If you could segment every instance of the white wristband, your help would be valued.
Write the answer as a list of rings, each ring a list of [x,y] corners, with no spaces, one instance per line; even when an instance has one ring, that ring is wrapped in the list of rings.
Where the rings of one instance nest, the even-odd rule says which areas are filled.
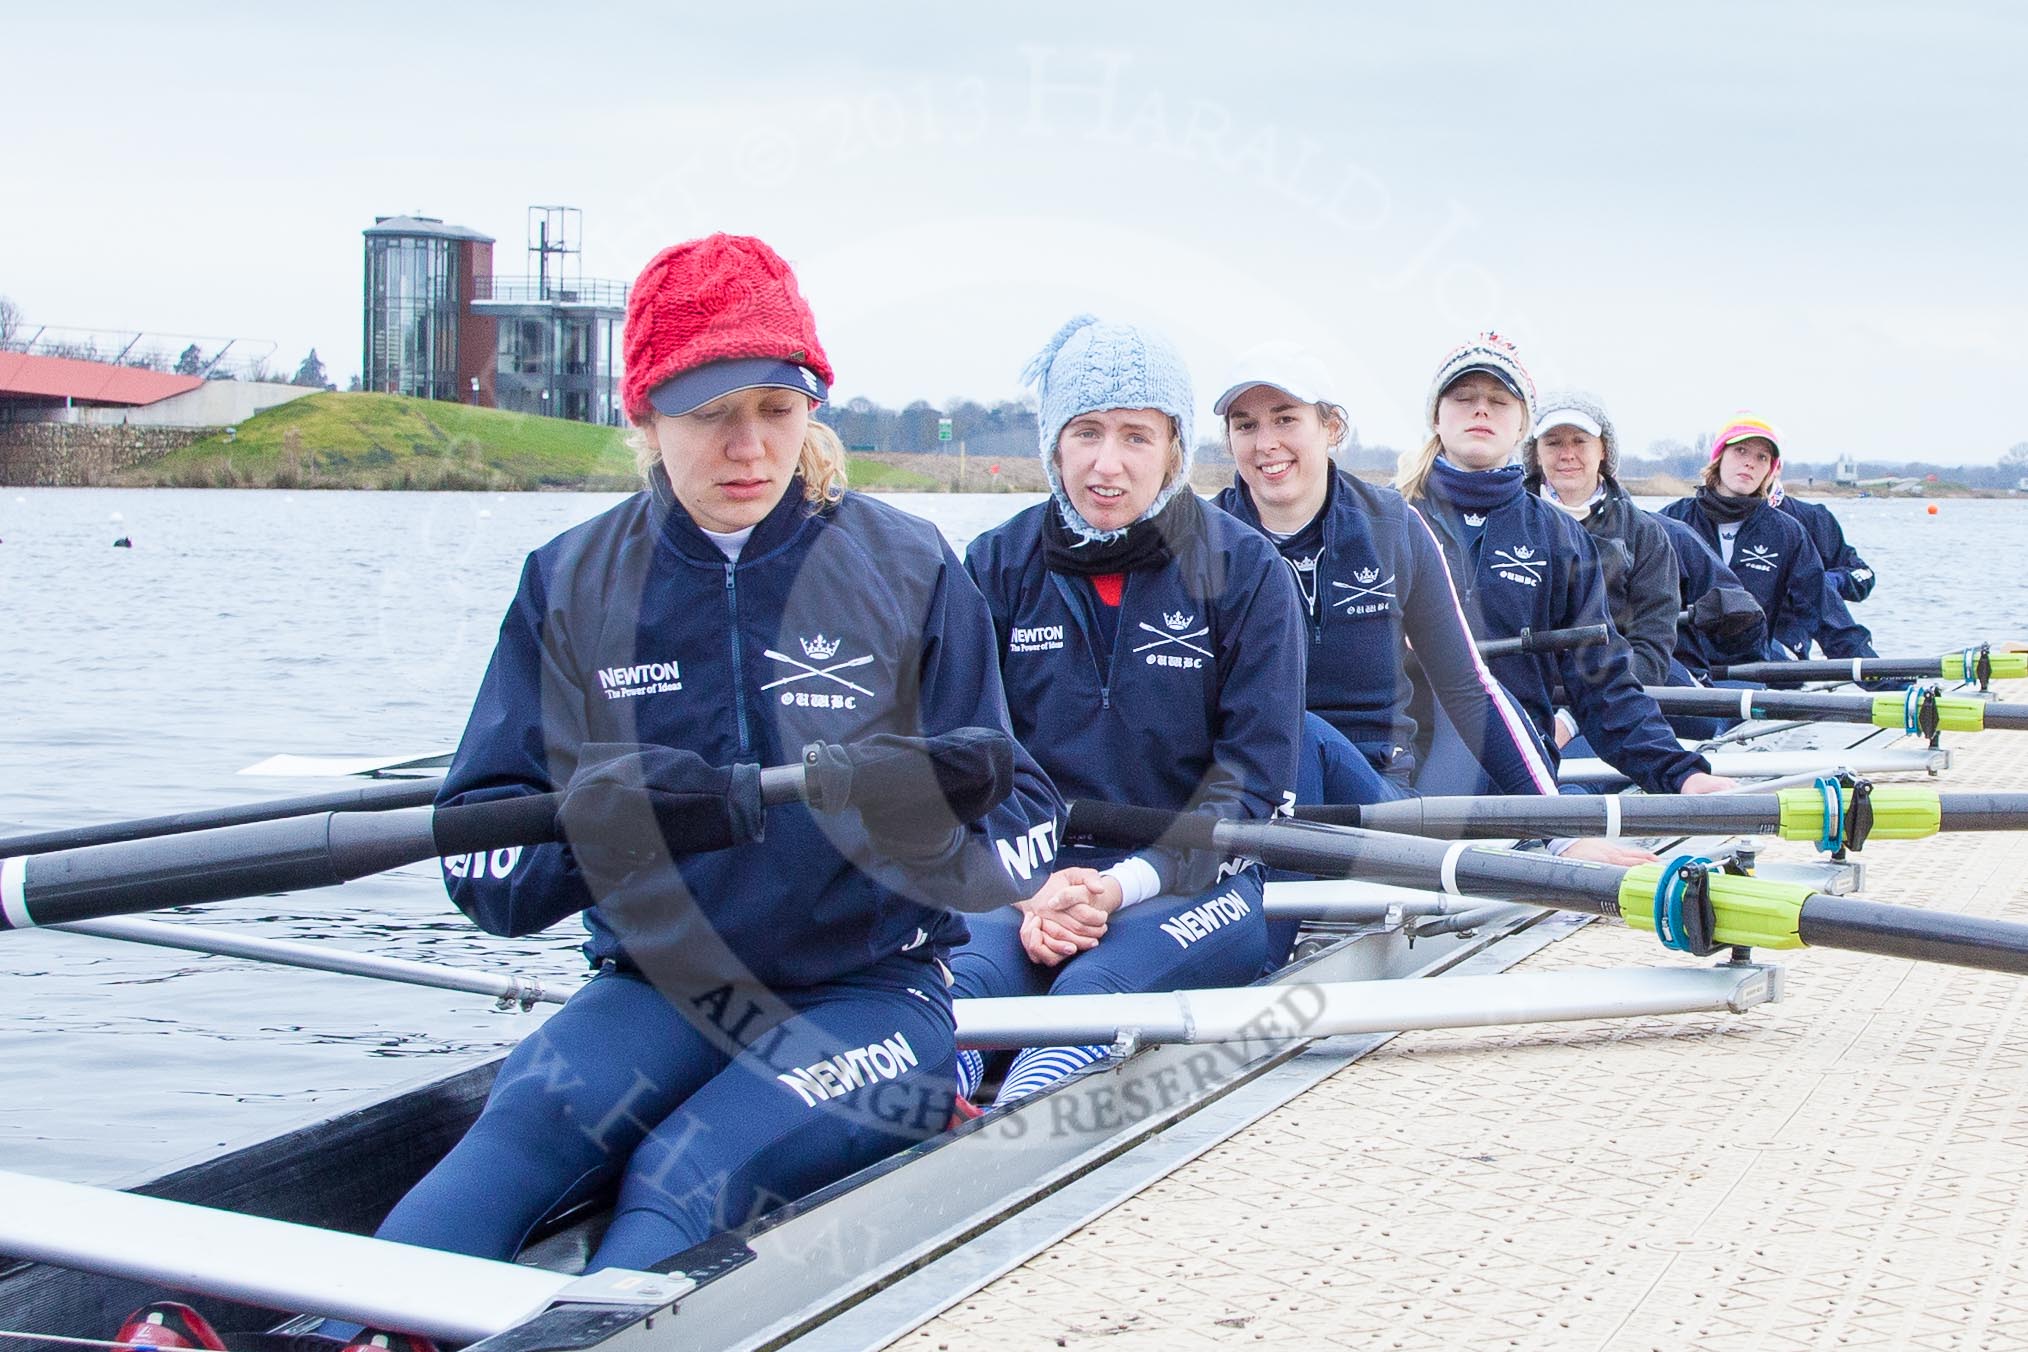
[[[1101,876],[1112,878],[1122,889],[1121,910],[1153,898],[1160,893],[1160,880],[1156,869],[1143,857],[1136,855],[1122,860],[1101,872]]]

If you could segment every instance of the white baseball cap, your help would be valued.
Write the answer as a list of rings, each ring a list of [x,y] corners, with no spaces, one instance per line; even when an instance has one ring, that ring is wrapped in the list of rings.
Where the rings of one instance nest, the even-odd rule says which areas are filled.
[[[1554,428],[1561,426],[1575,427],[1602,441],[1605,435],[1598,421],[1583,411],[1571,408],[1550,409],[1541,415],[1532,434],[1538,439]]]
[[[1305,403],[1331,402],[1328,392],[1332,384],[1326,367],[1309,350],[1293,342],[1274,341],[1252,348],[1235,362],[1222,392],[1213,404],[1213,414],[1223,417],[1235,399],[1257,386],[1269,386],[1280,390]]]

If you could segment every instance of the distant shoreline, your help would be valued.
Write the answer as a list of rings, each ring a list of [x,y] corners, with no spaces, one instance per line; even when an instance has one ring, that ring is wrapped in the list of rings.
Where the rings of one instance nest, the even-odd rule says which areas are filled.
[[[38,485],[313,490],[630,492],[640,486],[629,430],[620,428],[384,394],[324,392],[276,405],[234,427],[201,434],[187,443],[163,450],[158,429],[135,428],[116,445],[70,448],[58,443],[21,458],[0,480],[17,487]],[[847,455],[850,486],[876,493],[1042,493],[1049,487],[1039,457],[1032,452],[1000,455],[862,451]],[[1937,483],[1875,496],[1914,499],[2027,497],[2012,490]],[[1204,459],[1201,452],[1191,477],[1194,488],[1209,495],[1231,485],[1234,471],[1229,458]],[[1693,483],[1671,475],[1653,474],[1622,480],[1635,495],[1674,498],[1692,492]],[[1789,484],[1800,495],[1822,498],[1859,498],[1865,491],[1822,481]],[[1388,483],[1391,470],[1364,454],[1355,475],[1369,482]],[[127,429],[107,426],[95,431],[119,438]]]

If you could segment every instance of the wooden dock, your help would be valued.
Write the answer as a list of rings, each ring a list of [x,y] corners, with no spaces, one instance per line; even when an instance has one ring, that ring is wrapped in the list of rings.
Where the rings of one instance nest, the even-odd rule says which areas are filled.
[[[1785,999],[1749,1013],[1400,1035],[997,1279],[891,1346],[906,1349],[1182,1349],[1199,1347],[1617,1349],[2028,1348],[2028,981],[1826,950],[1766,956],[1786,967]],[[1866,851],[1865,895],[1901,903],[2028,920],[2028,840],[1995,833],[1876,844]],[[1526,960],[1532,970],[1690,961],[1617,924],[1596,922]],[[1943,788],[2028,790],[2028,738],[2005,732],[1946,737],[1957,757]],[[1815,858],[1807,846],[1770,844],[1763,860]],[[1999,698],[2028,699],[2028,683],[2012,683]]]

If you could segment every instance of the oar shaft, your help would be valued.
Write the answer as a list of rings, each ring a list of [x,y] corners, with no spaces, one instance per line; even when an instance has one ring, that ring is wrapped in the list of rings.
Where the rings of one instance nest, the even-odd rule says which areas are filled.
[[[201,810],[0,838],[0,857],[36,854],[337,811],[377,811],[429,805],[443,782],[438,778],[384,782],[330,793],[269,800],[223,808]]]
[[[1645,686],[1644,690],[1665,713],[1747,718],[1791,718],[1859,723],[1892,728],[1905,727],[1911,716],[1919,716],[1925,701],[1920,691],[1913,701],[1899,693],[1881,696],[1764,690]],[[1942,730],[1965,731],[1981,729],[2028,730],[2028,704],[1990,702],[1962,696],[1940,696],[1935,699],[1938,725]]]
[[[1125,848],[1140,848],[1159,842],[1173,846],[1213,849],[1263,861],[1275,867],[1318,876],[1351,877],[1427,888],[1434,880],[1445,893],[1489,899],[1529,901],[1556,908],[1617,916],[1621,869],[1543,854],[1479,848],[1417,837],[1296,822],[1221,819],[1081,800],[1072,804],[1065,835]]]
[[[1847,813],[1857,796],[1840,786],[1825,790],[1808,786],[1779,792],[1729,793],[1696,796],[1654,795],[1430,797],[1370,805],[1299,805],[1294,814],[1301,820],[1444,839],[1526,839],[1530,838],[1652,836],[1674,833],[1768,835],[1793,840],[1839,840],[1848,828]],[[1925,785],[1880,785],[1869,787],[1863,835],[1885,839],[1921,839],[1942,830],[1989,831],[2028,829],[2028,792],[1939,793]]]
[[[1891,679],[1937,679],[1967,681],[1980,680],[1982,663],[1993,679],[2018,679],[2028,675],[2028,652],[1984,651],[1975,647],[1935,656],[1915,658],[1864,658],[1762,662],[1713,667],[1710,674],[1716,679],[1733,679],[1785,684],[1822,680],[1849,681]]]
[[[1159,841],[1175,847],[1216,849],[1298,872],[1439,886],[1446,893],[1519,900],[1551,908],[1612,916],[1663,934],[1661,911],[1676,907],[1661,865],[1628,869],[1517,852],[1296,822],[1237,821],[1078,800],[1071,804],[1065,839],[1138,849]],[[1710,873],[1704,878],[1712,910],[1711,942],[1718,946],[1847,948],[1998,971],[2028,973],[2028,924],[1840,899],[1778,880]]]
[[[62,931],[213,955],[233,957],[487,996],[526,1007],[536,1003],[564,1003],[569,992],[547,990],[539,980],[509,974],[464,970],[367,953],[349,951],[322,944],[307,944],[126,917],[114,917],[60,925]]]
[[[2028,944],[2022,943],[2023,926],[2015,922],[1887,905],[1851,898],[1816,896],[1803,908],[1797,930],[1805,945],[1862,952],[1951,965],[2028,975]]]
[[[1369,805],[1332,805],[1296,808],[1297,818],[1442,839],[1510,839],[1570,836],[1644,836],[1672,830],[1726,834],[1772,834],[1780,827],[1781,800],[1771,793],[1715,796],[1635,796],[1625,795],[1430,797]]]
[[[518,796],[438,809],[419,807],[376,812],[334,812],[35,855],[0,858],[0,930],[55,924],[331,885],[429,859],[534,845],[558,839],[559,793]],[[760,790],[764,806],[796,801],[805,794],[806,770],[801,763],[760,770]]]

